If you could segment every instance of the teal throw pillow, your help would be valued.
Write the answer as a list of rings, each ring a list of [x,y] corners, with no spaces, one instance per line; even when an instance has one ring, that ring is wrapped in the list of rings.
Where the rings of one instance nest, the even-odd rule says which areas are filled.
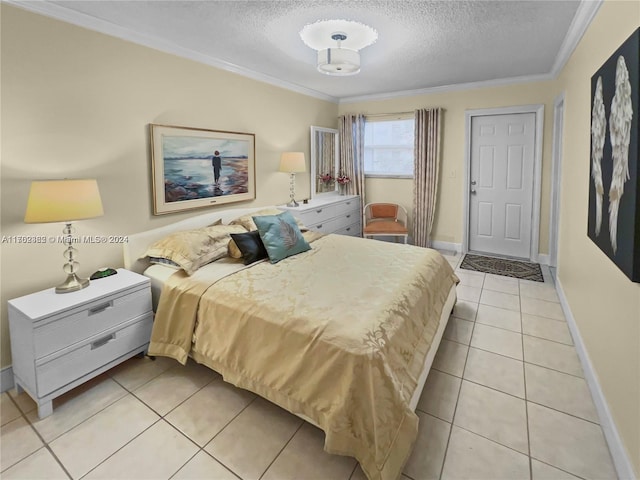
[[[310,249],[310,246],[303,236],[294,218],[289,211],[285,211],[277,215],[255,216],[253,220],[257,226],[260,237],[268,254],[271,263],[276,263],[288,257],[301,253]]]

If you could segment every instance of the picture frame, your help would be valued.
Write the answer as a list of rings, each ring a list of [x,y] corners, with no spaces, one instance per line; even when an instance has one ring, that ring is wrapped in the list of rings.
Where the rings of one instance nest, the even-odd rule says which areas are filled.
[[[256,199],[255,174],[255,134],[197,128],[155,124],[150,124],[153,209],[154,215],[182,212],[188,210]]]
[[[587,235],[608,258],[633,282],[640,282],[640,156],[639,133],[640,99],[640,28],[634,31],[591,77],[591,116],[590,135],[591,139],[588,218]]]

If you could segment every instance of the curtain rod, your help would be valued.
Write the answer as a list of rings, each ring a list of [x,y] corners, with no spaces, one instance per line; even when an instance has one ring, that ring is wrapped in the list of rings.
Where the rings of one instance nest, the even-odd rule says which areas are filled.
[[[380,117],[385,116],[406,115],[412,115],[415,113],[415,109],[414,111],[400,112],[383,113],[373,114],[364,114],[365,117]]]

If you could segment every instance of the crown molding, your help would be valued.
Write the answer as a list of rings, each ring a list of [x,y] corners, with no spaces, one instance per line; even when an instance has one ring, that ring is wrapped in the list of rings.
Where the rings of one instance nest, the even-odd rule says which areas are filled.
[[[604,0],[582,0],[579,5],[568,31],[557,55],[553,66],[550,72],[554,79],[559,75],[585,33],[598,11]]]
[[[397,98],[503,86],[550,80],[554,80],[562,70],[598,11],[604,0],[582,0],[559,51],[551,71],[545,74],[506,78],[440,86],[426,88],[338,98],[289,82],[219,59],[185,48],[157,37],[146,35],[88,15],[74,11],[56,4],[45,1],[24,2],[19,0],[0,0],[0,1],[22,9],[46,16],[167,53],[175,55],[298,93],[334,103],[345,104],[368,101],[377,101]]]
[[[1,0],[2,2],[18,8],[66,22],[84,28],[95,31],[127,41],[204,64],[298,93],[334,103],[338,103],[338,98],[292,83],[219,59],[179,46],[173,43],[157,37],[143,34],[117,25],[110,22],[45,1],[39,1],[23,2],[19,0]]]
[[[551,74],[543,74],[539,75],[534,75],[497,79],[482,81],[431,87],[420,89],[400,91],[340,98],[339,104],[344,104],[368,101],[375,101],[414,96],[434,94],[482,88],[486,88],[510,85],[514,84],[527,83],[550,80],[554,78]]]

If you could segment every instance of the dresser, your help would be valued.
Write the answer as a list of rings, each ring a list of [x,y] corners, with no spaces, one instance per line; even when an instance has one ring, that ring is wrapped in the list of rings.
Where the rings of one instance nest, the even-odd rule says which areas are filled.
[[[308,204],[301,203],[298,207],[279,206],[278,208],[289,211],[308,228],[326,234],[333,233],[354,236],[362,236],[362,214],[360,197],[357,195],[327,195],[309,200]]]
[[[148,278],[124,269],[118,269],[115,275],[91,281],[90,285],[83,290],[57,295],[53,288],[10,300],[8,304],[8,311],[15,386],[19,393],[24,390],[38,403],[38,414],[41,419],[51,414],[53,399],[136,354],[145,352],[149,344],[153,320],[150,282]]]

